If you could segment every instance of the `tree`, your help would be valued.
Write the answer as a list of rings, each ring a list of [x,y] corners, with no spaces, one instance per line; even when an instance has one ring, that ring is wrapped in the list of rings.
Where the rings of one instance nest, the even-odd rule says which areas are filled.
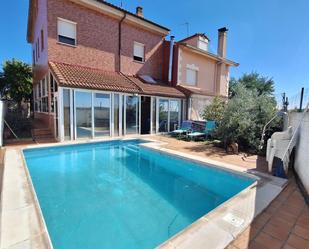
[[[16,101],[20,107],[21,101],[28,101],[31,99],[32,89],[32,70],[29,64],[13,59],[12,60],[8,60],[3,63],[3,71],[0,76],[0,85],[1,97],[12,100]]]
[[[264,124],[271,119],[276,114],[276,103],[275,98],[267,93],[268,92],[261,93],[256,89],[250,88],[246,85],[242,83],[237,83],[233,88],[234,95],[229,101],[224,111],[221,121],[217,130],[217,137],[227,145],[236,142],[242,150],[254,152],[258,151],[259,140],[261,135]]]
[[[215,97],[210,105],[206,106],[206,107],[202,115],[205,120],[213,120],[217,122],[215,123],[219,123],[221,120],[222,119],[224,110],[226,105],[225,101],[224,101],[218,97]]]
[[[263,95],[273,95],[274,91],[274,82],[272,78],[261,76],[257,73],[253,72],[248,74],[244,74],[243,76],[238,79],[231,79],[229,86],[230,97],[233,97],[235,94],[235,88],[237,84],[241,84],[246,88],[250,90],[254,90],[257,91],[258,96]]]

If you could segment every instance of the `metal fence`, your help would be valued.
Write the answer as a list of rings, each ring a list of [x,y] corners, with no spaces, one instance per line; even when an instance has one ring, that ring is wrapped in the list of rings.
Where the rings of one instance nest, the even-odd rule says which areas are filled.
[[[293,94],[287,93],[275,95],[277,102],[277,108],[280,110],[284,109],[284,106],[287,105],[287,109],[290,111],[297,111],[302,112],[306,107],[309,102],[309,87],[305,87],[307,88],[302,88],[297,92]]]

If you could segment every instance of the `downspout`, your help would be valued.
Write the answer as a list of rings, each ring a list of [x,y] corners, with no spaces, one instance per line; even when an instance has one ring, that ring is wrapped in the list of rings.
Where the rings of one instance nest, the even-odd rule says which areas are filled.
[[[214,80],[215,78],[214,82],[215,80],[214,84],[215,82],[215,87],[214,91],[215,95],[220,94],[220,85],[218,90],[218,77],[219,79],[218,75],[219,71],[218,70],[218,66],[223,62],[219,61],[217,63],[216,61],[215,68],[215,75]]]
[[[125,12],[124,15],[120,21],[119,23],[119,27],[118,32],[119,30],[118,37],[118,60],[119,58],[118,63],[119,63],[118,66],[118,71],[121,72],[121,50],[122,38],[121,40],[122,36],[122,23],[126,17],[127,14]]]
[[[168,81],[171,86],[172,84],[172,75],[173,59],[173,54],[174,42],[174,38],[176,37],[172,36],[170,38],[170,49],[169,60],[168,75]]]

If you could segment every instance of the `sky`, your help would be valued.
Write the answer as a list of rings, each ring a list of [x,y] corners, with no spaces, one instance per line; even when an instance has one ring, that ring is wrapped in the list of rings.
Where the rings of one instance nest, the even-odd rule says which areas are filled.
[[[217,29],[225,26],[229,29],[227,45],[227,52],[228,58],[241,64],[238,68],[231,68],[231,77],[240,77],[243,73],[257,72],[262,75],[273,78],[275,82],[275,92],[278,97],[283,91],[292,96],[300,92],[301,87],[309,88],[309,32],[309,0],[303,0],[185,0],[155,0],[108,0],[114,4],[120,6],[122,1],[122,6],[130,11],[135,12],[136,6],[143,6],[144,17],[171,29],[170,35],[175,35],[175,39],[179,40],[187,36],[187,27],[185,23],[189,23],[189,35],[196,33],[205,33],[210,39],[210,52],[217,52]],[[1,0],[0,17],[0,63],[8,59],[15,58],[31,63],[31,47],[26,41],[28,6],[28,0]]]

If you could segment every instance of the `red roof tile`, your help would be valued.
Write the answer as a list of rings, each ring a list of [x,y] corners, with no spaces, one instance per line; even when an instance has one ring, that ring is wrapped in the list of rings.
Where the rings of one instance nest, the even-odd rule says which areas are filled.
[[[186,97],[184,93],[178,89],[174,87],[172,87],[166,84],[161,82],[153,83],[148,83],[141,79],[141,78],[134,76],[127,76],[130,80],[134,82],[142,91],[144,94],[149,95],[164,96],[171,97],[184,98]]]
[[[141,93],[141,90],[132,82],[122,75],[116,72],[110,72],[81,66],[62,63],[56,62],[49,62],[50,68],[57,78],[59,85],[68,87],[81,88],[94,89],[101,90],[122,92],[135,93]]]
[[[60,86],[76,88],[83,88],[100,90],[121,92],[132,93],[136,93],[140,94],[161,96],[172,97],[184,98],[185,94],[181,91],[174,87],[169,86],[163,83],[147,83],[143,81],[139,78],[135,76],[127,76],[117,72],[110,72],[98,69],[90,68],[82,66],[50,61],[49,64],[51,70],[54,74]]]
[[[180,85],[179,85],[176,87],[187,95],[190,96],[188,95],[194,94],[206,96],[218,96],[214,93],[210,92],[200,89],[202,88],[188,86]],[[228,97],[226,96],[219,96],[222,97]]]

